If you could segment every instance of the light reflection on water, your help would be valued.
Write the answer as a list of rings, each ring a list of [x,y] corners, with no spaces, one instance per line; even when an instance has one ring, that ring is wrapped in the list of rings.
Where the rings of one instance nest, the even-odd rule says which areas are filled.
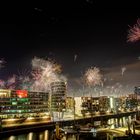
[[[49,135],[48,130],[43,131],[45,132],[37,132],[39,133],[30,132],[27,134],[16,135],[8,136],[10,137],[0,139],[1,140],[49,140],[48,133]]]
[[[2,138],[2,139],[0,137],[0,140],[50,140],[52,137],[51,136],[51,132],[50,134],[48,130],[46,130],[42,132],[29,132],[28,134],[14,135],[10,136],[6,138]],[[76,140],[76,136],[74,135],[70,135],[70,137],[69,135],[67,139],[70,140]],[[66,140],[66,139],[65,135],[62,139],[62,140]]]

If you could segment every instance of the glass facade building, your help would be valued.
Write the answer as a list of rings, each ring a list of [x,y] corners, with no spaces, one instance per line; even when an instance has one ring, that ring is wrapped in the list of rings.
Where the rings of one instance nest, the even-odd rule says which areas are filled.
[[[59,82],[52,82],[51,85],[51,92],[50,97],[51,95],[50,99],[51,97],[51,109],[52,111],[61,112],[66,109],[66,90],[67,86],[66,88],[66,83],[62,81],[57,81]]]

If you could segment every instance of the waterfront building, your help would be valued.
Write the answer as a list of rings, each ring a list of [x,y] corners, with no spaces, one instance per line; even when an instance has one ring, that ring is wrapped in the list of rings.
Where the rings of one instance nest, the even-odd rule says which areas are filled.
[[[82,110],[81,111],[84,116],[91,115],[96,114],[94,113],[99,112],[99,97],[81,97],[82,101]]]
[[[121,106],[122,102],[121,104],[121,98],[117,97],[109,96],[108,99],[108,105],[109,103],[108,111],[111,113],[117,113],[121,111]]]
[[[66,110],[73,110],[75,105],[74,101],[74,97],[67,97],[66,100]]]
[[[73,115],[74,117],[75,106],[75,102],[74,97],[66,97],[66,111],[64,113],[64,119],[67,119],[74,118]]]
[[[89,115],[100,114],[105,114],[109,107],[108,101],[108,97],[106,96],[101,96],[99,97],[81,97],[82,101],[82,110],[81,110],[83,115],[87,115],[85,114]]]
[[[49,115],[48,100],[49,94],[44,92],[36,92],[24,90],[11,90],[1,89],[0,92],[0,118],[20,118],[37,117],[39,117]]]
[[[108,101],[108,97],[106,96],[100,96],[99,99],[99,110],[100,114],[105,114],[108,110],[109,106]]]
[[[54,120],[54,118],[58,119],[63,118],[63,112],[67,111],[66,110],[66,96],[67,86],[66,82],[62,81],[54,81],[56,82],[52,82],[50,86],[51,87],[50,98],[50,107],[51,113],[53,117]]]
[[[74,110],[76,111],[74,111],[76,116],[82,116],[81,112],[82,108],[82,102],[81,97],[74,97],[74,102],[75,106]]]

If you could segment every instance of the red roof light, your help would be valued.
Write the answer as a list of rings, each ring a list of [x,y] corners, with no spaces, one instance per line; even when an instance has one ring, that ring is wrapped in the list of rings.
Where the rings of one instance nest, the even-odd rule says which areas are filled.
[[[28,94],[27,90],[16,90],[16,93],[19,98],[26,98]]]

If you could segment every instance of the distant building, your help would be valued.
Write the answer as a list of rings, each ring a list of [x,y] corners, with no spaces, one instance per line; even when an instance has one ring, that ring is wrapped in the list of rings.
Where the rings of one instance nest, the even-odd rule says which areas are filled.
[[[73,110],[75,105],[74,98],[75,97],[67,97],[66,100],[66,109],[69,110]]]
[[[81,97],[82,99],[82,110],[81,111],[84,116],[87,114],[88,115],[89,114],[90,115],[94,114],[94,113],[99,111],[99,97]]]
[[[129,94],[126,99],[126,107],[127,109],[132,111],[133,110],[137,108],[138,103],[137,99],[137,95],[135,94]]]
[[[111,113],[118,113],[120,111],[122,103],[120,102],[122,101],[121,98],[110,96],[108,98],[108,102],[109,106],[108,109],[110,110],[107,110]]]
[[[82,111],[81,109],[83,116],[84,114],[88,114],[92,115],[98,113],[104,114],[108,109],[109,105],[108,107],[108,100],[107,96],[102,96],[98,97],[81,97],[82,99]]]

